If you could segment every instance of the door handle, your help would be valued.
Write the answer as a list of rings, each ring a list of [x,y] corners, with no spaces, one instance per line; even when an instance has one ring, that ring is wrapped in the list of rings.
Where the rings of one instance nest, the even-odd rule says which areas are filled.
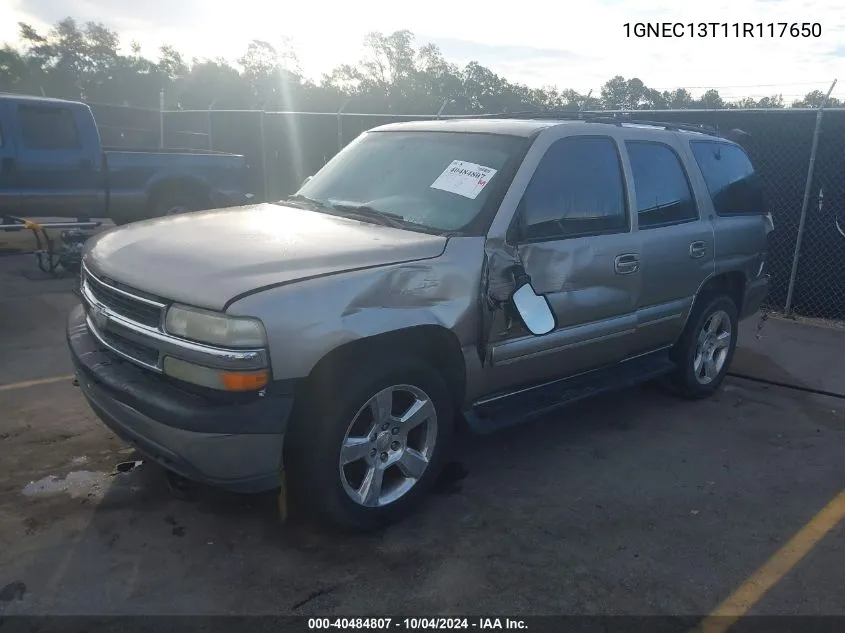
[[[614,269],[617,274],[630,274],[639,271],[639,259],[637,254],[621,254],[614,258]]]
[[[689,253],[691,258],[699,258],[703,257],[706,253],[706,244],[702,241],[696,241],[691,243],[689,249]]]

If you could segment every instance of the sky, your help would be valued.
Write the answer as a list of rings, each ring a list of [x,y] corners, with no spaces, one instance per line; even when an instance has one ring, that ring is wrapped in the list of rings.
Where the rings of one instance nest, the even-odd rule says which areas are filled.
[[[189,57],[224,57],[233,60],[243,54],[250,40],[259,39],[278,45],[286,38],[293,43],[303,71],[314,79],[338,64],[361,58],[363,37],[370,31],[391,32],[404,28],[414,32],[418,45],[435,42],[449,61],[462,64],[475,60],[510,80],[534,87],[553,85],[598,95],[602,84],[614,75],[641,78],[647,86],[665,91],[684,86],[695,96],[715,86],[725,98],[760,97],[781,93],[788,103],[817,88],[826,92],[834,78],[840,78],[833,95],[845,100],[845,3],[840,0],[706,0],[579,0],[568,5],[561,0],[525,3],[499,0],[476,1],[428,0],[415,6],[393,0],[321,1],[227,0],[0,0],[0,42],[15,43],[19,20],[44,28],[64,17],[100,21],[121,33],[125,44],[137,40],[145,54],[154,58],[159,45],[169,43]],[[702,37],[650,38],[627,37],[624,25],[644,22],[701,23],[819,23],[821,38]]]

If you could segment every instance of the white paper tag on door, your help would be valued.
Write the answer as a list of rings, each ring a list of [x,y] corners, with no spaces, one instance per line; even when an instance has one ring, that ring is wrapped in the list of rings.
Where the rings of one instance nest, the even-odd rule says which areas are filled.
[[[470,162],[454,160],[429,187],[463,196],[474,200],[494,176],[497,170]]]

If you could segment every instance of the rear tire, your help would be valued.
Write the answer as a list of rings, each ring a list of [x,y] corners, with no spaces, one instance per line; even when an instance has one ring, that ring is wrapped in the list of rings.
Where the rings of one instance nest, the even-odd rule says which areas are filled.
[[[321,519],[348,531],[370,531],[400,520],[415,510],[428,492],[442,468],[453,434],[454,409],[449,391],[441,375],[426,363],[415,358],[383,358],[379,361],[333,371],[331,378],[317,377],[295,411],[287,431],[284,459],[288,485],[293,498],[307,511]]]
[[[129,223],[195,211],[211,208],[212,203],[206,196],[188,189],[180,189],[174,188],[155,193],[142,213],[112,219],[116,225],[124,225]]]
[[[156,218],[202,210],[209,206],[197,195],[189,191],[181,191],[177,190],[159,195],[154,198],[151,205],[151,213],[150,217]]]
[[[669,385],[675,393],[687,399],[701,399],[709,397],[718,389],[727,373],[735,351],[738,332],[738,312],[735,303],[727,296],[719,295],[707,298],[703,297],[696,302],[684,332],[672,351],[672,359],[676,365],[676,370],[667,377]]]

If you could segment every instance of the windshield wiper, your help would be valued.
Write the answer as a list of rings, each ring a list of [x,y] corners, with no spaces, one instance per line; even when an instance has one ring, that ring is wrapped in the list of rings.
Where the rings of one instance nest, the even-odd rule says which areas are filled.
[[[463,235],[462,233],[449,231],[444,232],[404,219],[401,215],[379,210],[369,205],[339,201],[333,202],[320,200],[299,194],[294,194],[275,204],[291,204],[343,217],[357,219],[393,228],[408,229],[449,237]]]
[[[299,194],[294,194],[283,199],[275,204],[289,204],[291,203],[298,204],[307,208],[314,208],[325,211],[333,209],[333,206],[320,200]]]
[[[353,217],[378,223],[382,225],[394,228],[406,228],[410,226],[419,226],[414,223],[407,221],[400,215],[382,211],[368,205],[336,202],[330,204],[334,209],[341,212],[344,216]]]
[[[370,206],[350,203],[324,201],[299,194],[294,194],[284,199],[279,203],[294,204],[308,208],[327,212],[346,217],[353,217],[391,227],[400,227],[406,224],[401,216],[380,211]]]

